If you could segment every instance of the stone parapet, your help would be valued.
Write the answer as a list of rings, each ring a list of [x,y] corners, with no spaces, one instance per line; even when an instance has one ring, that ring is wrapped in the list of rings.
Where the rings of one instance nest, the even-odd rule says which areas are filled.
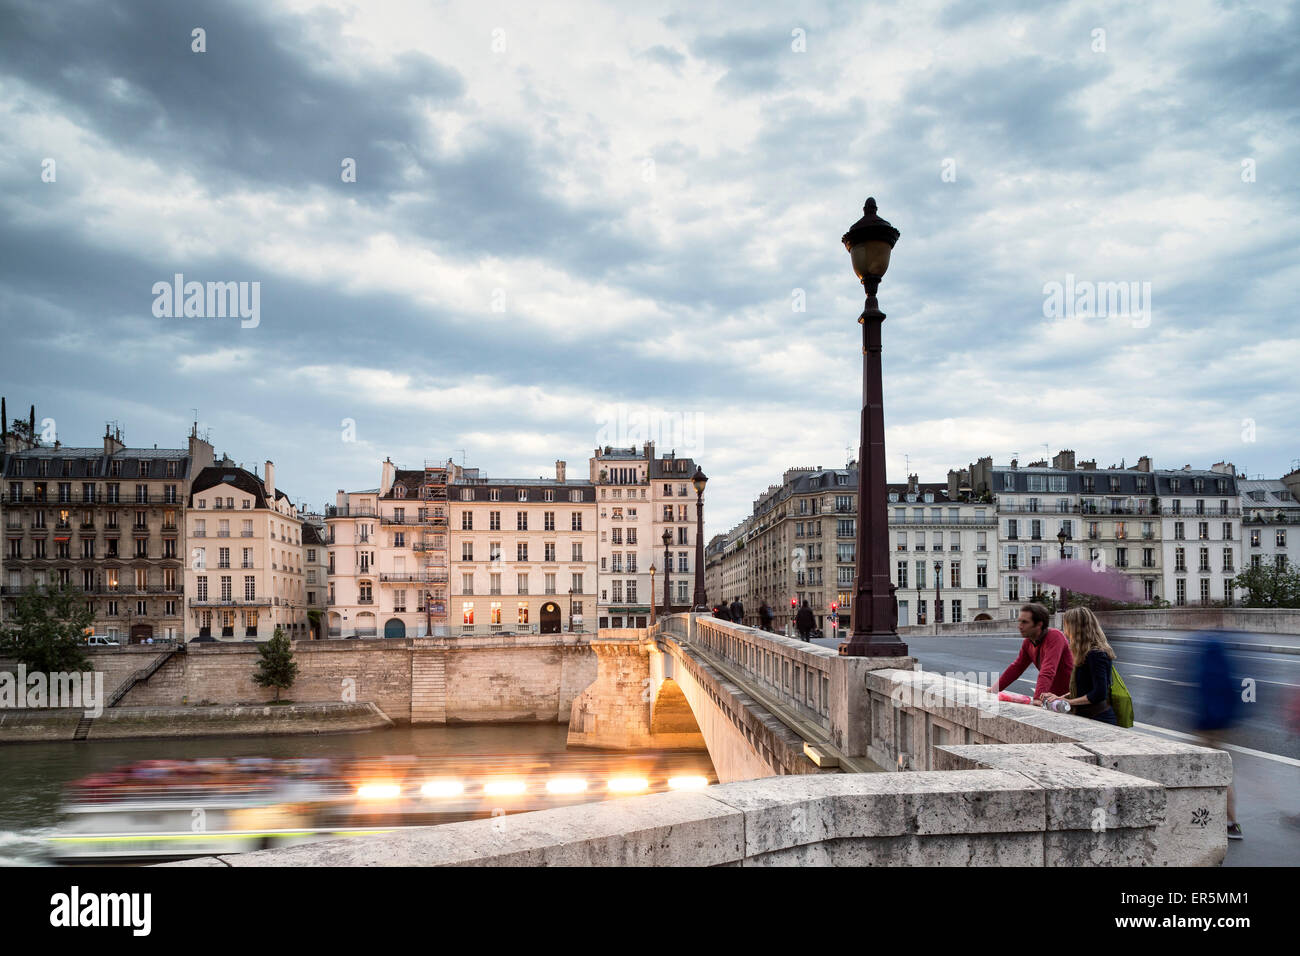
[[[1164,815],[1163,793],[1158,784],[1067,760],[1061,769],[1032,763],[1017,769],[959,770],[920,774],[846,774],[786,776],[719,785],[694,793],[666,793],[366,837],[220,857],[229,866],[433,866],[478,865],[580,866],[857,865],[987,865],[1148,864],[1156,855],[1155,829]],[[1107,793],[1118,793],[1106,830],[1096,830],[1087,810]],[[211,865],[211,858],[187,865]]]

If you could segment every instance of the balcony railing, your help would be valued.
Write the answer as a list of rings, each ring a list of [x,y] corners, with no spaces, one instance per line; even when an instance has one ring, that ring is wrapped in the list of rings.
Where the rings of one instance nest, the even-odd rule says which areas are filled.
[[[187,604],[192,607],[272,607],[270,597],[261,598],[234,600],[207,599],[189,598]]]
[[[336,506],[327,506],[325,516],[328,520],[330,518],[379,517],[378,512],[373,508],[366,507]]]
[[[997,514],[981,518],[973,516],[943,517],[923,516],[919,518],[914,516],[900,518],[896,516],[889,517],[888,524],[893,525],[968,525],[995,526],[997,522]]]

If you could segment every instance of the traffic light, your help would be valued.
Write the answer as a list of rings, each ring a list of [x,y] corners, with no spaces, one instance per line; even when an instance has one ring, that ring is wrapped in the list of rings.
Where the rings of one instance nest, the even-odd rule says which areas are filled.
[[[832,613],[836,613],[838,609],[838,602],[832,602],[831,607]]]
[[[790,604],[791,602],[791,607],[793,610],[796,606],[796,602],[797,603],[795,598],[792,598]]]

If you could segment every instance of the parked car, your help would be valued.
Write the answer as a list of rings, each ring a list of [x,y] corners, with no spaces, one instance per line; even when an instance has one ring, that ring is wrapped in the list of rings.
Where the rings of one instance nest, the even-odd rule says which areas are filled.
[[[90,646],[120,646],[120,642],[115,639],[106,636],[96,635],[87,638],[87,644]]]

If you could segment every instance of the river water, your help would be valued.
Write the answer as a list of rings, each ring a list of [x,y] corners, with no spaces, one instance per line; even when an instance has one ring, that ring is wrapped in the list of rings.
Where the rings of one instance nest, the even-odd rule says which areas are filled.
[[[471,725],[404,727],[350,734],[262,737],[226,737],[74,742],[67,741],[0,745],[0,865],[39,865],[46,862],[47,838],[57,832],[63,819],[60,809],[63,785],[86,776],[140,760],[259,757],[281,758],[302,757],[348,758],[410,755],[431,759],[454,772],[459,758],[467,766],[487,760],[496,766],[536,764],[539,759],[556,773],[575,772],[590,777],[616,773],[634,764],[637,757],[621,752],[566,748],[567,726],[558,724]],[[676,773],[700,774],[717,781],[706,751],[666,753]],[[591,799],[602,799],[594,791]]]

